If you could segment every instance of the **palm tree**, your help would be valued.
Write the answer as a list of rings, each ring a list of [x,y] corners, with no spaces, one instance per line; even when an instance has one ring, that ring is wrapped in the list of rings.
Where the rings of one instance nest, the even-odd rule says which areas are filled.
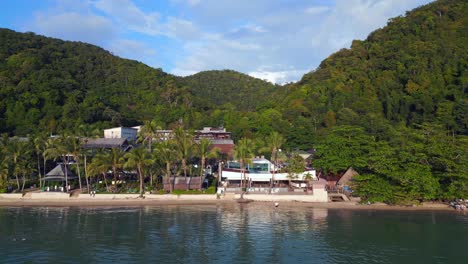
[[[267,137],[267,143],[272,155],[272,157],[274,164],[275,168],[273,168],[272,173],[272,177],[270,185],[270,189],[269,191],[271,194],[272,187],[273,189],[273,184],[275,180],[275,171],[278,165],[278,161],[277,160],[278,156],[278,152],[279,152],[281,147],[285,140],[284,139],[282,135],[275,131]]]
[[[155,156],[165,163],[166,167],[165,180],[164,182],[169,182],[170,187],[170,191],[172,194],[173,189],[173,185],[171,179],[171,165],[172,163],[175,159],[176,153],[174,149],[174,145],[173,141],[169,140],[168,140],[160,142],[156,145],[155,154]]]
[[[182,127],[178,127],[174,132],[174,139],[176,150],[177,155],[180,160],[181,160],[184,173],[184,177],[187,177],[187,160],[189,157],[191,153],[193,145],[193,136],[189,133],[186,132]]]
[[[80,157],[83,151],[81,147],[81,140],[77,137],[70,137],[69,136],[68,141],[70,145],[70,153],[74,158],[76,162],[77,168],[78,177],[79,181],[79,187],[80,191],[82,190],[82,186],[80,168],[80,164],[79,166],[80,161]]]
[[[140,139],[143,143],[147,142],[149,152],[152,152],[152,143],[153,139],[157,136],[157,131],[161,129],[162,128],[158,125],[156,120],[151,120],[153,121],[144,121],[144,124],[141,129],[140,134]]]
[[[202,189],[204,176],[204,172],[206,160],[208,158],[214,158],[218,156],[219,149],[215,148],[211,148],[212,144],[208,139],[203,138],[194,146],[196,146],[197,154],[199,155],[201,163],[200,174],[200,190]]]
[[[10,158],[8,157],[7,146],[9,142],[9,138],[6,133],[1,135],[0,146],[0,190],[4,188],[7,185],[8,181],[8,177],[10,170]]]
[[[37,135],[33,140],[36,155],[37,159],[37,166],[39,178],[39,186],[41,189],[42,185],[42,180],[41,163],[40,159],[43,158],[43,163],[44,177],[45,175],[45,167],[46,161],[44,153],[46,149],[46,136],[44,135]]]
[[[109,153],[111,162],[112,172],[113,170],[114,181],[117,181],[117,177],[118,171],[119,169],[123,168],[125,162],[125,158],[124,157],[125,153],[122,149],[118,148],[112,148],[111,152]]]
[[[132,168],[136,169],[139,177],[140,185],[140,197],[143,197],[143,190],[144,192],[143,185],[144,179],[143,175],[143,171],[146,166],[150,165],[153,161],[150,154],[147,149],[146,149],[142,147],[138,147],[133,149],[124,156],[126,160],[125,165],[125,167]]]
[[[0,191],[2,191],[6,186],[8,181],[9,169],[8,159],[1,154],[4,154],[0,152]]]
[[[106,178],[106,175],[112,165],[111,157],[108,152],[101,151],[94,156],[91,162],[88,167],[88,171],[90,175],[97,175],[101,174],[103,177],[104,182],[106,186],[106,190],[108,190],[108,186]]]
[[[234,154],[235,158],[239,161],[240,165],[241,173],[241,187],[244,191],[245,173],[245,165],[249,162],[253,155],[252,154],[253,148],[252,144],[252,140],[251,140],[247,138],[242,138],[235,147],[234,150]]]
[[[307,181],[307,188],[310,188],[310,183],[313,179],[313,175],[309,172],[308,172],[304,175],[303,180]]]
[[[82,155],[83,153],[84,161],[84,169],[86,184],[88,193],[90,193],[89,182],[89,176],[87,166],[87,158],[89,153],[90,155],[90,151],[85,149],[84,148]]]
[[[17,184],[17,190],[20,190],[19,175],[22,171],[20,165],[24,165],[28,155],[29,155],[31,150],[28,145],[28,142],[22,141],[17,138],[12,138],[7,144],[5,149],[6,153],[6,156],[11,158],[13,169]]]
[[[27,175],[31,175],[34,171],[34,169],[31,162],[29,160],[25,159],[21,159],[17,166],[15,168],[16,175],[21,175],[22,180],[22,184],[21,191],[23,191],[26,183],[26,177]]]
[[[67,190],[68,190],[68,169],[67,167],[70,160],[69,161],[70,156],[68,155],[70,151],[69,149],[69,145],[68,138],[66,137],[62,137],[58,138],[50,138],[47,142],[48,149],[45,152],[46,157],[56,160],[60,158],[62,162],[64,165],[65,185]]]

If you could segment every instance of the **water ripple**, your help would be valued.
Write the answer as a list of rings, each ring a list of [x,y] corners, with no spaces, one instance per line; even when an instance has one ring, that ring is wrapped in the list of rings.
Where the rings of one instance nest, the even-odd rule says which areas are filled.
[[[2,251],[2,262],[33,262],[44,263],[51,262],[84,263],[144,263],[148,262],[169,263],[364,263],[391,263],[414,262],[449,263],[468,257],[463,247],[468,244],[468,217],[464,214],[441,212],[390,212],[335,210],[311,208],[277,208],[254,204],[234,205],[129,207],[115,208],[54,208],[22,207],[0,208],[0,247]]]

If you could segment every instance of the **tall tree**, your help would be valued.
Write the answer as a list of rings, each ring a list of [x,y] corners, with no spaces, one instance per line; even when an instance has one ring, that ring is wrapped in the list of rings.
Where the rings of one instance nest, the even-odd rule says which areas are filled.
[[[120,169],[122,169],[125,163],[125,153],[122,149],[118,148],[112,148],[110,152],[109,152],[112,170],[113,171],[114,181],[117,181],[118,171]]]
[[[174,141],[178,158],[181,160],[183,172],[184,172],[184,177],[187,177],[187,161],[192,153],[193,143],[193,135],[190,133],[186,131],[181,127],[179,127],[174,130]]]
[[[55,160],[61,159],[62,162],[64,166],[65,186],[65,187],[68,192],[68,165],[70,161],[70,144],[69,139],[66,135],[62,137],[54,138],[50,138],[47,142],[48,149],[45,151],[46,157],[51,158]]]
[[[168,182],[170,186],[170,192],[174,191],[173,190],[173,184],[171,180],[171,165],[174,161],[176,158],[176,153],[174,149],[174,142],[171,140],[167,140],[165,141],[159,142],[156,146],[155,153],[156,157],[163,161],[165,164],[165,181],[163,182]]]
[[[31,152],[31,149],[27,141],[23,141],[15,137],[10,140],[7,145],[5,150],[7,157],[10,157],[12,162],[13,170],[16,179],[18,192],[20,189],[19,175],[25,171],[20,167],[27,162],[27,158]]]
[[[161,127],[156,120],[146,120],[140,131],[140,141],[147,144],[149,152],[152,152],[152,147],[153,141],[158,135],[158,130],[161,130]]]
[[[290,189],[291,187],[291,181],[297,179],[299,173],[304,172],[304,161],[302,157],[298,154],[296,153],[292,153],[292,154],[288,159],[288,174],[287,176],[288,180]]]
[[[103,150],[102,150],[96,154],[92,159],[87,169],[90,175],[102,175],[103,179],[104,182],[106,186],[106,190],[109,190],[106,177],[107,172],[112,168],[112,162],[111,155],[107,152]]]
[[[6,189],[8,184],[9,166],[8,159],[6,158],[5,157],[1,151],[0,153],[0,192],[2,192]]]
[[[205,177],[204,170],[205,172],[206,160],[208,158],[216,158],[218,155],[219,149],[215,148],[211,148],[212,144],[210,140],[203,138],[198,142],[196,144],[196,152],[200,159],[201,164],[200,169],[200,178],[201,176],[200,183],[200,189],[202,189],[204,177]]]
[[[70,153],[73,157],[75,161],[75,163],[77,167],[77,171],[79,183],[79,188],[81,192],[82,188],[81,175],[80,164],[81,156],[83,151],[80,138],[75,136],[70,136],[68,139],[68,143],[70,147]]]
[[[368,163],[369,154],[372,148],[374,138],[365,133],[364,128],[353,126],[336,126],[331,132],[331,133],[321,140],[317,146],[316,159],[314,162],[316,167],[321,168],[328,172],[335,173],[344,171],[350,167],[359,170],[367,167]]]
[[[46,164],[45,151],[47,147],[46,143],[47,139],[46,140],[46,135],[42,134],[37,134],[33,139],[34,147],[37,160],[37,170],[39,177],[39,186],[41,189],[42,185],[42,175],[46,176],[45,175],[45,169]],[[43,160],[43,169],[41,172],[41,156]]]
[[[239,140],[234,149],[234,154],[235,158],[239,161],[240,165],[241,173],[241,187],[243,190],[243,192],[246,187],[245,184],[246,179],[245,178],[245,168],[246,164],[250,162],[250,160],[253,156],[253,141],[247,138],[243,138]]]
[[[275,174],[278,167],[278,153],[281,149],[281,148],[285,141],[283,136],[276,131],[274,131],[267,137],[266,142],[270,151],[271,151],[271,157],[272,157],[275,168],[272,169],[272,178],[270,184],[270,188],[269,192],[271,193],[275,179]]]
[[[150,154],[147,149],[146,149],[142,147],[138,147],[133,149],[124,156],[126,160],[125,165],[125,167],[130,168],[136,169],[139,177],[140,187],[140,197],[143,197],[144,190],[143,186],[144,182],[144,177],[143,172],[145,167],[151,164],[153,161]]]

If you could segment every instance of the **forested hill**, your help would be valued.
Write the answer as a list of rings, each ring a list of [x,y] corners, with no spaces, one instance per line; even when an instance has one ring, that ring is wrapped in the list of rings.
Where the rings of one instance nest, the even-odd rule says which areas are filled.
[[[227,103],[238,110],[254,110],[259,106],[272,99],[274,93],[281,89],[281,86],[271,84],[271,83],[231,70],[225,70],[221,71],[205,71],[179,79],[182,85],[186,85],[195,96],[202,100],[201,106],[204,107],[216,108]]]
[[[459,0],[443,0],[426,5],[407,13],[405,17],[397,17],[390,20],[387,26],[370,34],[365,41],[354,41],[351,48],[342,50],[332,55],[321,63],[317,70],[305,75],[295,88],[297,93],[304,94],[310,104],[319,102],[320,104],[308,109],[312,115],[321,115],[326,125],[339,124],[360,124],[370,129],[376,125],[377,119],[384,118],[394,124],[403,123],[411,127],[416,127],[426,122],[440,125],[456,134],[468,134],[468,128],[468,103],[466,95],[468,90],[468,2]]]
[[[468,197],[468,116],[468,0],[441,0],[416,9],[401,17],[391,19],[387,26],[372,33],[363,41],[353,41],[351,49],[343,49],[324,60],[316,70],[304,76],[301,81],[289,87],[289,93],[283,104],[284,109],[290,109],[293,101],[300,111],[302,119],[314,124],[314,145],[317,149],[314,164],[328,174],[343,172],[352,166],[360,175],[353,179],[354,193],[365,200],[392,203],[414,204],[426,200]]]
[[[243,137],[252,138],[259,153],[266,144],[265,139],[276,130],[286,139],[282,149],[317,149],[312,165],[322,169],[323,175],[341,173],[351,166],[359,173],[354,182],[355,193],[367,200],[400,203],[437,199],[468,198],[468,96],[468,0],[440,0],[418,8],[401,17],[391,19],[387,26],[370,34],[366,40],[353,42],[351,48],[339,51],[324,60],[316,70],[305,75],[300,82],[283,86],[275,86],[233,71],[218,71],[204,72],[183,78],[173,76],[135,61],[121,59],[100,48],[88,44],[64,41],[0,28],[0,133],[20,135],[37,132],[60,133],[68,130],[77,135],[111,126],[140,124],[145,120],[155,120],[163,127],[170,127],[181,122],[188,128],[199,129],[204,126],[225,126],[236,139]]]
[[[233,71],[216,71],[204,72],[184,78],[164,73],[161,69],[154,69],[138,62],[117,57],[99,47],[79,42],[73,42],[39,36],[33,33],[20,33],[5,29],[0,29],[0,133],[23,135],[39,132],[58,133],[67,130],[89,132],[111,126],[126,126],[142,124],[144,120],[156,119],[162,127],[170,127],[182,121],[186,127],[197,129],[204,126],[234,125],[237,121],[236,112],[249,112],[254,111],[265,102],[272,98],[272,94],[279,86]],[[229,114],[234,118],[225,117]]]
[[[96,126],[125,125],[138,124],[141,120],[153,118],[158,103],[162,104],[165,100],[159,95],[174,86],[174,78],[158,69],[153,69],[139,62],[119,58],[100,48],[89,44],[59,40],[36,35],[32,33],[19,33],[6,29],[0,29],[0,132],[5,132],[24,135],[40,130],[53,133],[67,129],[75,129],[80,125],[87,124]]]

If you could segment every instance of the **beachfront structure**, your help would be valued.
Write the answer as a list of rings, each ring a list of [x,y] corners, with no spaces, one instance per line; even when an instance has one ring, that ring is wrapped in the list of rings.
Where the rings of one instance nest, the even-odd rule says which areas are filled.
[[[271,192],[275,193],[292,191],[301,192],[305,192],[311,188],[309,183],[318,180],[315,169],[304,169],[303,172],[291,175],[287,172],[281,172],[278,167],[268,160],[263,157],[256,157],[246,164],[245,165],[245,177],[243,174],[240,167],[240,163],[236,161],[228,161],[226,165],[222,170],[220,185],[222,191],[229,192],[236,192],[241,190],[241,181],[245,180],[245,185],[248,192],[270,192],[270,186],[273,185]]]
[[[104,132],[104,138],[109,138],[107,139],[114,138],[122,138],[133,141],[137,139],[137,134],[139,130],[138,126],[137,128],[129,127],[114,127],[116,128],[105,129]]]
[[[221,127],[222,128],[205,127],[201,130],[196,130],[194,139],[196,142],[202,139],[208,139],[211,143],[213,148],[218,148],[221,153],[231,155],[235,145],[231,137],[231,132],[227,132],[225,128]]]
[[[211,148],[218,148],[222,154],[230,155],[235,147],[234,142],[231,137],[231,132],[227,132],[225,128],[204,127],[202,130],[194,130],[194,141],[198,142],[202,139],[206,139],[210,141],[212,145]],[[166,130],[156,130],[154,141],[165,141],[171,139],[174,135],[172,130]],[[141,128],[141,126],[136,127],[131,128],[133,129],[138,129],[138,132]]]
[[[48,172],[41,180],[44,181],[45,191],[61,191],[61,192],[65,191],[65,192],[70,190],[70,184],[67,186],[65,186],[65,182],[78,179],[78,177],[71,171],[69,167],[67,167],[63,164],[58,164],[55,168]],[[49,184],[51,182],[55,182],[53,183],[61,182],[61,186],[57,186],[57,184],[53,185],[53,189]]]
[[[203,181],[205,177],[172,177],[168,180],[165,176],[163,179],[163,189],[166,191],[170,191],[172,186],[174,191],[175,190],[200,190],[201,187],[207,187],[203,185],[201,181]]]

